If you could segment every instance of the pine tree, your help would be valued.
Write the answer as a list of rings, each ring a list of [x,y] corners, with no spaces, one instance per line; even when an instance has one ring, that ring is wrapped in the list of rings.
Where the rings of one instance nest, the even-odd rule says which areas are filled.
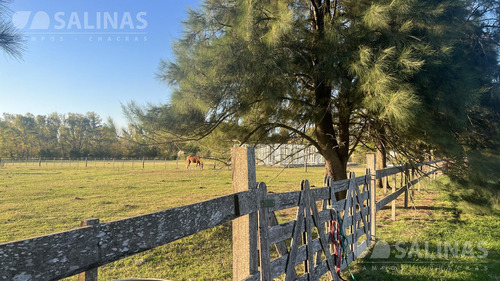
[[[435,77],[440,70],[429,72],[429,67],[445,68],[447,72],[464,72],[460,65],[450,69],[450,62],[440,66],[439,60],[453,59],[450,54],[467,31],[464,24],[455,26],[457,15],[462,18],[467,12],[467,3],[460,1],[383,0],[377,1],[284,0],[278,1],[226,0],[208,0],[197,10],[190,10],[185,25],[184,36],[174,44],[175,60],[162,62],[158,77],[175,88],[170,103],[142,109],[132,104],[128,107],[129,113],[151,130],[163,130],[192,139],[205,137],[222,124],[238,142],[253,142],[303,140],[316,147],[326,160],[326,174],[336,179],[346,179],[347,161],[356,147],[371,138],[385,147],[397,140],[399,133],[414,132],[419,114],[434,114],[432,92],[436,80],[453,84],[453,77]],[[454,88],[441,87],[442,92],[435,96],[455,101]]]
[[[6,20],[5,17],[8,13],[7,3],[10,2],[7,0],[0,0],[0,47],[4,52],[13,57],[18,58],[22,57],[23,45],[23,37],[18,31],[12,24],[11,22]]]

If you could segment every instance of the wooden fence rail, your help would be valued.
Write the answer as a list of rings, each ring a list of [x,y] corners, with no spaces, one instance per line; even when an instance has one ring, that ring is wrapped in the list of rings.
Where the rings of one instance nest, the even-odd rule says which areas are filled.
[[[440,169],[440,160],[411,166],[405,165],[377,171],[373,176],[369,170],[365,176],[357,177],[352,173],[350,179],[335,182],[330,179],[325,179],[325,187],[311,189],[307,181],[303,182],[301,191],[268,195],[265,183],[255,183],[255,158],[252,148],[235,148],[233,155],[233,190],[239,192],[202,202],[149,214],[101,224],[98,220],[87,220],[81,228],[29,239],[0,244],[0,280],[56,280],[81,273],[87,274],[82,280],[96,280],[98,267],[168,243],[233,220],[233,280],[269,280],[284,275],[286,280],[317,280],[329,271],[335,281],[335,258],[331,251],[330,224],[341,216],[348,243],[348,261],[342,264],[342,269],[357,258],[375,239],[375,216],[376,212],[418,183],[422,178],[435,173]],[[406,181],[399,189],[376,202],[374,180],[386,178],[398,174],[404,175]],[[278,223],[275,211],[298,207],[296,220]],[[434,166],[416,179],[410,179],[410,170],[425,166]],[[347,189],[347,198],[337,201],[335,194]],[[274,246],[279,256],[272,260],[269,248]],[[304,264],[304,272],[300,277],[295,268],[300,264]],[[291,239],[289,247],[285,241]],[[313,240],[313,233],[319,234]],[[245,159],[239,159],[242,154]]]
[[[74,275],[168,243],[201,231],[224,223],[246,214],[257,211],[254,192],[249,191],[229,195],[194,204],[121,220],[89,226],[77,229],[0,245],[0,275],[2,280],[55,280]]]

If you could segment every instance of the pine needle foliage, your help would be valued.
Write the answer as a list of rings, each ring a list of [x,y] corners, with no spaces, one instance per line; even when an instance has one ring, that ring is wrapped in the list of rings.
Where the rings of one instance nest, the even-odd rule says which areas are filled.
[[[164,130],[188,140],[204,138],[214,131],[222,141],[237,141],[234,143],[304,142],[316,147],[326,160],[326,173],[337,179],[345,178],[348,159],[357,146],[377,140],[388,149],[398,146],[408,148],[422,144],[428,146],[442,146],[449,142],[458,142],[453,130],[462,122],[467,111],[478,103],[485,91],[479,91],[492,79],[491,75],[480,81],[472,81],[490,69],[470,67],[478,59],[466,39],[484,28],[475,20],[484,17],[485,13],[468,18],[470,14],[477,13],[470,1],[432,0],[282,0],[266,1],[244,0],[205,0],[199,8],[191,10],[184,24],[184,37],[174,42],[174,61],[162,61],[157,78],[174,88],[170,102],[164,105],[153,105],[143,110],[133,106],[128,109],[153,130]],[[431,141],[432,131],[441,129],[445,136],[439,141]]]
[[[24,39],[21,33],[15,28],[11,22],[6,19],[6,18],[10,11],[6,5],[11,1],[5,0],[0,0],[0,47],[4,52],[10,56],[18,59],[22,57],[22,52],[24,48],[23,41],[24,43]]]

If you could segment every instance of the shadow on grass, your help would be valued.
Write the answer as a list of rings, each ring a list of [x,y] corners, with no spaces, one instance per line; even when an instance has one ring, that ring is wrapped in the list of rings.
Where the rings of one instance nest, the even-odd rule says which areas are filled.
[[[383,247],[378,247],[380,243],[370,249],[364,258],[351,265],[352,270],[357,280],[413,280],[417,281],[440,280],[446,281],[465,280],[498,280],[496,276],[500,276],[500,254],[492,250],[486,250],[483,245],[466,241],[437,243],[425,242],[391,241],[388,243],[382,242]],[[390,256],[386,258],[384,254],[389,254],[390,247]]]

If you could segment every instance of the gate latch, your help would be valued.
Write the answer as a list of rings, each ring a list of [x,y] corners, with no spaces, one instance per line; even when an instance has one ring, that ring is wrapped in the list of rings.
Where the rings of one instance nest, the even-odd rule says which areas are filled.
[[[261,200],[261,207],[274,207],[275,205],[275,200],[269,199],[267,200]]]

